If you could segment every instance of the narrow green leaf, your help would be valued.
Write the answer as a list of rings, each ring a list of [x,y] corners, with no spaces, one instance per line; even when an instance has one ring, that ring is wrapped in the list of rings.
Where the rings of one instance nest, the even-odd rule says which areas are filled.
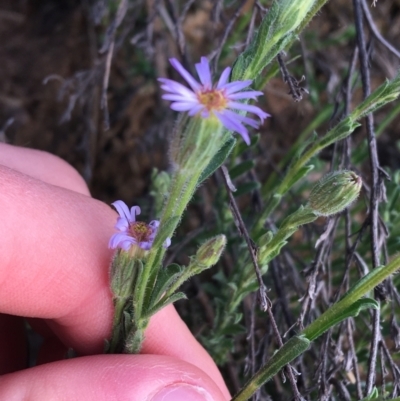
[[[166,267],[161,269],[157,277],[157,279],[151,295],[151,298],[149,304],[149,308],[152,308],[153,305],[156,304],[163,294],[180,276],[184,270],[184,267],[176,264],[171,264]]]
[[[202,173],[199,179],[198,184],[199,184],[209,177],[211,175],[222,165],[229,155],[234,147],[236,142],[236,138],[230,137],[229,138],[218,152],[211,161],[206,168]]]
[[[247,160],[232,168],[229,172],[231,179],[234,179],[246,173],[252,169],[255,165],[255,161],[253,160]]]
[[[259,188],[260,188],[260,183],[255,181],[251,181],[253,182],[248,182],[241,184],[237,187],[237,191],[233,193],[235,197],[238,197],[242,195],[246,194]]]
[[[290,179],[287,183],[287,184],[283,190],[285,192],[286,192],[295,184],[301,179],[307,175],[310,171],[314,169],[314,165],[307,165],[300,167],[290,178]]]
[[[240,141],[236,146],[234,152],[234,156],[237,156],[235,157],[242,155],[244,152],[254,148],[258,145],[260,138],[260,134],[254,134],[256,135],[252,135],[250,141],[250,145],[247,145],[244,141]]]
[[[181,217],[177,216],[173,216],[166,221],[161,224],[159,228],[159,230],[155,239],[153,243],[153,248],[161,248],[167,238],[172,236],[177,225]]]
[[[187,298],[185,294],[181,292],[177,292],[179,293],[175,293],[166,299],[163,299],[146,312],[146,319],[148,319],[162,309],[168,305],[173,303],[181,299],[185,299]]]
[[[353,303],[353,304],[347,307],[346,309],[342,310],[340,314],[336,314],[329,319],[324,319],[321,323],[316,329],[315,333],[314,333],[313,338],[316,338],[332,327],[344,320],[350,317],[354,317],[358,315],[361,310],[370,308],[377,309],[379,308],[379,304],[376,300],[369,298],[361,298]]]
[[[223,330],[219,331],[220,334],[225,335],[231,335],[233,336],[245,333],[246,331],[243,325],[237,324],[231,324],[226,327]]]

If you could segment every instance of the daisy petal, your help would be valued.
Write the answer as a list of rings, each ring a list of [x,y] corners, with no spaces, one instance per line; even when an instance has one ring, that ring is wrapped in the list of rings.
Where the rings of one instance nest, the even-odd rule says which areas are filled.
[[[178,94],[189,97],[196,96],[193,91],[190,90],[186,87],[178,82],[166,79],[160,78],[159,81],[163,82],[163,85],[161,85],[161,88],[168,92],[172,92],[173,93]]]
[[[258,129],[260,124],[255,120],[250,118],[243,115],[241,115],[229,110],[225,110],[223,113],[223,114],[228,116],[231,118],[235,118],[242,123],[246,124],[252,127]]]
[[[245,92],[240,92],[232,94],[229,95],[229,99],[235,100],[240,99],[256,99],[256,97],[262,95],[263,93],[264,92],[256,91],[243,91]]]
[[[177,111],[187,111],[192,109],[195,105],[193,103],[185,101],[181,102],[176,102],[172,103],[170,107],[174,110]]]
[[[229,95],[239,91],[249,86],[252,82],[252,80],[247,80],[245,81],[236,81],[226,84],[224,87],[226,91],[227,95]]]
[[[193,98],[185,96],[178,94],[164,94],[166,95],[162,95],[162,99],[166,100],[175,101],[185,101],[189,102],[198,103],[198,100],[195,98]]]
[[[204,105],[198,104],[194,106],[193,106],[191,110],[188,112],[189,116],[193,116],[199,112],[204,108]]]
[[[171,240],[172,239],[168,238],[164,241],[163,247],[166,248],[168,248],[171,244]]]
[[[234,109],[247,111],[256,114],[262,121],[269,116],[269,114],[262,111],[259,107],[252,105],[236,102],[229,102],[227,106],[230,108],[234,108]]]
[[[248,146],[250,143],[250,141],[247,129],[244,127],[236,117],[236,115],[234,112],[235,118],[230,115],[229,115],[224,112],[223,113],[215,112],[215,114],[217,117],[226,128],[233,131],[238,132],[246,143]]]
[[[216,88],[219,89],[220,89],[225,86],[227,82],[230,75],[231,69],[230,67],[227,67],[222,73],[220,77]]]
[[[196,64],[195,63],[195,67],[201,82],[205,88],[210,89],[212,88],[211,73],[209,63],[206,57],[201,57],[201,62]]]
[[[130,222],[131,220],[131,214],[128,207],[127,206],[123,201],[119,200],[111,204],[115,207],[115,208],[120,216],[120,218],[125,219]]]
[[[171,64],[180,74],[187,82],[192,88],[192,89],[196,91],[201,89],[201,86],[193,77],[182,65],[177,59],[171,57],[170,62]]]

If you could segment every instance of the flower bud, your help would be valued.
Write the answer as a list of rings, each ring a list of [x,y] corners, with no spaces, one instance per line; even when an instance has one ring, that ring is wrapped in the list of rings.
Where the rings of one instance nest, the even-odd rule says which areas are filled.
[[[200,246],[196,254],[196,259],[199,264],[203,265],[204,268],[209,268],[217,263],[226,245],[227,241],[225,235],[221,234],[208,240]]]
[[[335,214],[343,210],[351,204],[358,196],[360,192],[362,184],[361,178],[352,171],[344,170],[341,171],[333,172],[326,175],[315,185],[310,194],[308,206],[312,209],[315,214],[322,216],[327,216]]]

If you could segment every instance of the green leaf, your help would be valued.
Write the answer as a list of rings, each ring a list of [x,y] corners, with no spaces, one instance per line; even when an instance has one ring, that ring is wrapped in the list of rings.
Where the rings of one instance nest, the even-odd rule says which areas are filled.
[[[161,223],[157,234],[157,235],[153,243],[153,248],[161,248],[168,237],[172,236],[175,229],[181,217],[177,216],[173,216],[166,221]]]
[[[166,267],[161,269],[157,277],[156,282],[151,295],[150,304],[150,308],[157,303],[162,296],[175,281],[180,277],[184,270],[184,267],[176,264],[171,264]]]
[[[285,188],[283,188],[283,191],[286,192],[296,183],[301,179],[307,175],[310,171],[314,169],[314,165],[306,165],[301,167],[300,167],[289,179]]]
[[[175,293],[166,299],[163,299],[146,312],[146,319],[150,318],[152,316],[162,309],[168,305],[181,299],[185,299],[187,298],[185,294],[181,292],[177,292],[179,293]]]
[[[255,161],[253,160],[247,160],[237,165],[230,170],[229,173],[231,179],[234,179],[246,173],[252,169],[255,165]]]
[[[219,331],[220,334],[225,335],[229,335],[233,336],[245,333],[246,331],[243,325],[237,324],[229,324],[229,325],[224,328],[224,329]]]
[[[312,144],[315,143],[318,138],[317,132],[313,131],[313,132],[307,139],[302,141],[298,144],[294,150],[294,152],[289,160],[291,159],[291,163],[289,164],[294,164],[303,154],[308,147]]]
[[[236,146],[235,151],[234,149],[234,154],[236,157],[241,155],[246,151],[247,151],[256,147],[259,142],[260,138],[260,134],[254,134],[256,135],[252,135],[250,141],[250,145],[247,145],[244,141],[240,141]]]
[[[379,394],[378,389],[375,387],[374,387],[370,394],[366,397],[361,400],[362,401],[367,401],[378,400]],[[389,400],[388,400],[386,401],[391,401]]]
[[[310,345],[310,341],[303,336],[299,335],[291,338],[284,345],[284,346],[275,353],[262,369],[263,383],[268,380],[277,373],[285,366],[308,349]]]
[[[317,329],[313,338],[315,338],[319,336],[332,327],[344,320],[350,317],[354,317],[358,315],[361,310],[370,308],[377,309],[380,307],[377,301],[371,298],[361,298],[348,307],[346,309],[342,310],[340,314],[335,314],[331,319],[322,321]]]
[[[202,173],[199,179],[198,184],[199,184],[209,177],[211,175],[222,165],[229,155],[234,147],[237,140],[231,136],[224,144],[208,165]]]
[[[234,195],[234,197],[238,197],[242,195],[246,194],[260,188],[260,183],[255,181],[251,181],[253,182],[248,182],[241,184],[237,187],[237,191],[233,193]]]

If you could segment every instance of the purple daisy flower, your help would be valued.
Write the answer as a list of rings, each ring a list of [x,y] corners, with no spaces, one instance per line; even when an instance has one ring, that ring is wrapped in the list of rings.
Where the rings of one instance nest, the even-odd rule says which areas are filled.
[[[109,243],[109,248],[113,249],[120,248],[126,251],[128,251],[134,244],[144,250],[149,250],[151,247],[156,236],[159,225],[159,221],[155,220],[152,221],[148,224],[136,220],[136,216],[140,214],[141,210],[139,206],[133,206],[130,210],[124,202],[119,200],[113,203],[112,204],[119,214],[115,227],[119,232],[111,236]],[[172,243],[169,237],[163,245],[166,249]]]
[[[209,63],[206,57],[202,57],[201,62],[196,64],[195,67],[201,83],[197,82],[193,76],[186,70],[178,60],[174,58],[170,59],[170,63],[180,74],[190,86],[191,90],[176,81],[164,78],[157,79],[162,83],[161,88],[168,92],[162,96],[163,99],[172,101],[171,108],[176,111],[187,111],[190,116],[200,114],[203,119],[213,115],[229,130],[238,132],[246,143],[250,144],[248,131],[244,124],[248,125],[255,128],[259,127],[260,123],[253,119],[247,117],[232,110],[236,110],[250,112],[258,116],[262,123],[269,115],[256,106],[239,102],[236,100],[249,99],[255,99],[264,93],[259,91],[249,90],[240,92],[251,84],[252,80],[228,82],[231,70],[228,66],[222,73],[217,84],[213,86]]]

